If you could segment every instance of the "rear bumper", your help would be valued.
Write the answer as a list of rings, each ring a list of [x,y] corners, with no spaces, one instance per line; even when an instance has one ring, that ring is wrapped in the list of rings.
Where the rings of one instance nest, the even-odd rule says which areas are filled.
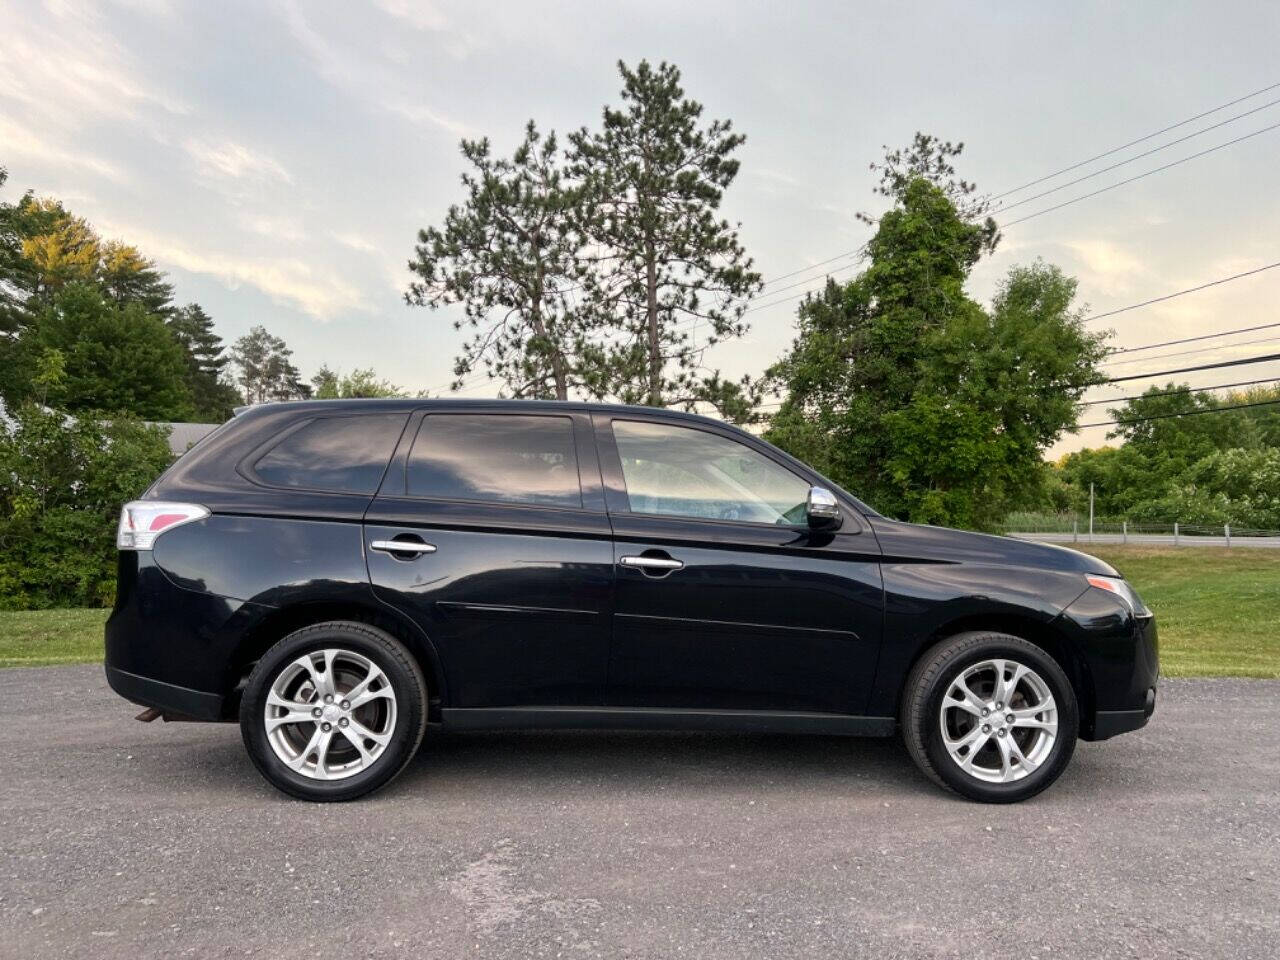
[[[106,664],[105,671],[108,683],[115,692],[126,699],[143,706],[154,707],[164,712],[198,720],[214,721],[223,719],[224,697],[218,694],[193,689],[138,675]]]
[[[206,720],[222,720],[237,679],[231,675],[232,654],[240,637],[239,627],[252,605],[180,587],[169,580],[146,552],[121,551],[118,571],[116,604],[105,626],[105,670],[108,683],[116,693],[135,703],[191,718]]]

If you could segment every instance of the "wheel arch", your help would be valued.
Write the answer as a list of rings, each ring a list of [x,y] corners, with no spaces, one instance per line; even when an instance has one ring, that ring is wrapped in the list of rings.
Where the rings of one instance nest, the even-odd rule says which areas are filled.
[[[374,602],[366,603],[345,599],[336,601],[314,600],[273,608],[244,633],[228,664],[229,684],[234,690],[226,699],[224,715],[234,717],[239,707],[240,693],[254,665],[271,646],[294,631],[313,624],[337,620],[355,621],[379,628],[403,643],[418,662],[428,682],[429,697],[428,720],[438,721],[442,703],[448,703],[444,669],[434,645],[418,626],[397,611]]]
[[[908,681],[916,665],[934,645],[943,640],[966,632],[985,631],[1004,633],[1020,638],[1041,648],[1057,662],[1070,682],[1078,704],[1082,731],[1085,725],[1085,719],[1093,716],[1095,707],[1093,685],[1087,662],[1076,648],[1068,634],[1049,622],[1031,616],[1002,611],[970,614],[947,621],[936,628],[922,644],[903,675],[894,709],[895,717],[900,710]]]

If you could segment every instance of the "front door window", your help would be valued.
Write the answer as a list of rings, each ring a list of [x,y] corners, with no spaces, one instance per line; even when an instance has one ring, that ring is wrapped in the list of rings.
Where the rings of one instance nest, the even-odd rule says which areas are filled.
[[[804,524],[809,483],[742,443],[701,430],[665,424],[620,420],[613,420],[613,431],[622,467],[631,512],[636,513],[779,525]]]

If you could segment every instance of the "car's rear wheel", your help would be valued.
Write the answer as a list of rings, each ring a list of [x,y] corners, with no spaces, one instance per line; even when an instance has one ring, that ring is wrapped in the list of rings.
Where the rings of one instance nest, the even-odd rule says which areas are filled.
[[[902,734],[913,759],[931,779],[972,799],[989,802],[1014,802],[1033,796],[1054,782],[1070,761],[1078,731],[1078,709],[1074,691],[1058,663],[1043,649],[1012,635],[990,632],[971,632],[953,636],[935,645],[920,659],[908,679],[901,714]]]
[[[244,743],[255,766],[276,787],[293,796],[316,801],[350,800],[378,789],[400,773],[419,748],[426,726],[427,687],[418,663],[399,641],[377,628],[358,622],[334,621],[305,627],[281,639],[263,656],[251,674],[241,701],[240,722]]]

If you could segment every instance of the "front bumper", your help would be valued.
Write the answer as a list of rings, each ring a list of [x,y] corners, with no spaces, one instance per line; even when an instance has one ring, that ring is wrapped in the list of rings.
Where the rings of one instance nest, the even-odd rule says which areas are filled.
[[[1144,708],[1135,710],[1109,711],[1095,711],[1092,734],[1088,739],[1095,740],[1104,740],[1114,736],[1139,729],[1144,727],[1154,712],[1156,700],[1156,689],[1153,685],[1147,692]]]
[[[1155,619],[1152,615],[1135,616],[1128,606],[1105,591],[1091,588],[1066,609],[1060,620],[1073,636],[1087,674],[1081,679],[1093,696],[1083,697],[1080,730],[1081,739],[1101,740],[1144,727],[1154,712],[1159,675],[1158,634]]]

